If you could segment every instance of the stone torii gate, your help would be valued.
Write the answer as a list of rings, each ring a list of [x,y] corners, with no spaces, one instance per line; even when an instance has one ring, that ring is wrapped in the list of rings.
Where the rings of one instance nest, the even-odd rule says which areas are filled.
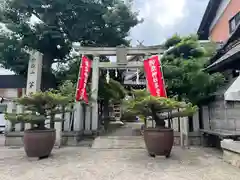
[[[128,62],[127,57],[128,56],[142,55],[143,56],[160,55],[164,53],[165,51],[162,46],[139,47],[121,47],[123,46],[117,47],[83,47],[75,45],[76,46],[73,46],[74,51],[82,55],[93,55],[92,72],[92,78],[91,97],[93,100],[90,111],[90,113],[85,122],[91,126],[89,130],[92,132],[94,132],[98,131],[98,105],[97,101],[98,97],[99,72],[100,69],[123,69],[134,68],[139,69],[137,68],[143,67],[143,62]],[[99,57],[100,55],[105,56],[116,56],[117,61],[115,62],[101,62],[99,61]]]
[[[88,108],[87,114],[85,121],[85,127],[83,127],[83,112],[80,103],[76,103],[77,111],[77,122],[74,121],[78,127],[79,131],[84,130],[91,133],[97,132],[99,130],[98,113],[98,105],[97,101],[98,97],[99,71],[101,69],[122,69],[126,70],[132,68],[137,68],[143,67],[143,62],[128,62],[127,56],[134,56],[138,55],[143,56],[159,55],[160,56],[167,52],[165,50],[161,45],[156,46],[142,47],[88,47],[74,46],[73,44],[73,49],[77,52],[82,55],[93,55],[92,72],[92,78],[91,97],[94,101],[92,103],[91,108]],[[42,58],[43,56],[40,52],[34,51],[30,53],[30,56],[28,70],[28,76],[27,81],[26,94],[32,93],[40,91],[41,78],[42,72]],[[187,118],[180,121],[180,133],[181,145],[184,146],[184,140],[185,138],[188,145],[188,122]],[[117,56],[117,62],[99,62],[99,55],[106,56]],[[61,141],[61,123],[57,123],[55,127],[57,132],[56,141],[60,147]],[[11,127],[7,123],[6,128]],[[86,123],[88,128],[86,129]],[[28,127],[28,124],[25,125]]]

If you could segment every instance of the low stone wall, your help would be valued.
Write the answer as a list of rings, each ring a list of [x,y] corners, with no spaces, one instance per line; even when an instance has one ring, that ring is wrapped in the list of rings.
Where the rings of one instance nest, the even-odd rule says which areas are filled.
[[[7,132],[9,133],[5,133],[5,146],[23,146],[23,136],[24,132]]]
[[[189,145],[194,146],[200,146],[201,144],[201,137],[199,132],[189,132],[189,138],[188,136],[189,144]],[[180,134],[180,132],[174,132],[174,145],[177,146],[181,145]],[[185,145],[187,145],[186,143],[185,141]]]
[[[223,150],[223,160],[228,163],[232,164],[232,165],[237,167],[240,168],[240,141],[235,141],[228,139],[224,139],[226,140],[221,141],[221,146]]]
[[[200,143],[202,142],[200,132],[189,132],[189,136],[188,138],[190,147],[191,146],[199,146],[203,145]],[[174,135],[174,146],[180,146],[181,144],[180,132],[176,132],[175,130]],[[187,145],[187,143],[185,139],[184,144],[186,147]],[[142,132],[143,134],[143,131]]]
[[[64,132],[62,133],[61,144],[63,146],[78,146],[80,141],[84,138],[85,139],[92,139],[93,135],[92,132],[85,131],[83,132]],[[23,146],[23,132],[10,132],[6,134],[5,135],[5,146]],[[201,137],[199,133],[200,132],[190,132],[189,135],[189,145],[196,146],[200,146],[201,144]],[[179,146],[180,144],[180,133],[178,132],[174,132],[174,144],[175,146]],[[99,132],[98,134],[99,134],[103,134]],[[96,136],[97,134],[96,135],[93,136]]]
[[[63,132],[62,135],[61,141],[61,145],[63,146],[67,145],[68,146],[76,146],[81,139],[82,135],[83,137],[84,132]],[[9,132],[5,134],[5,141],[4,145],[7,146],[23,146],[23,136],[24,132]]]

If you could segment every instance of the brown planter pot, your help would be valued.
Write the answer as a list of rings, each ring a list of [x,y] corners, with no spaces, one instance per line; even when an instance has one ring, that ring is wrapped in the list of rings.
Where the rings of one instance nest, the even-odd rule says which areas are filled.
[[[167,128],[145,128],[144,131],[143,136],[144,134],[144,139],[146,146],[147,149],[150,156],[165,156],[168,158],[170,155],[174,140],[174,136],[173,129]]]
[[[48,157],[51,153],[52,150],[55,143],[56,136],[56,132],[55,129],[47,129],[45,130],[26,130],[24,133],[24,148],[27,156],[30,157],[37,157],[41,158]]]

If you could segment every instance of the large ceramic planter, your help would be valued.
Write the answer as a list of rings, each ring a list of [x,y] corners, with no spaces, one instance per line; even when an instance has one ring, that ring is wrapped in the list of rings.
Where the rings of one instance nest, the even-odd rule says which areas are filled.
[[[37,157],[41,158],[48,157],[51,153],[52,150],[55,143],[56,136],[56,132],[55,129],[47,129],[45,130],[26,130],[24,133],[24,148],[27,156],[30,157]]]
[[[170,155],[172,148],[174,140],[174,136],[173,129],[167,128],[145,128],[144,131],[143,136],[144,134],[144,139],[146,146],[147,149],[150,156],[165,156],[168,158]]]

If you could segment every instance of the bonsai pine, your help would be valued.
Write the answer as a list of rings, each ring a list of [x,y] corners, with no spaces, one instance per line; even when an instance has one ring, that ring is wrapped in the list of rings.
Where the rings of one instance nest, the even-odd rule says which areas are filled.
[[[54,128],[54,121],[62,121],[62,119],[55,117],[56,114],[60,114],[66,112],[66,107],[68,107],[70,100],[68,96],[64,96],[58,92],[50,91],[44,92],[39,92],[17,99],[17,103],[24,106],[24,112],[20,113],[6,113],[5,118],[10,121],[14,124],[23,122],[24,123],[29,123],[32,125],[31,129],[25,130],[23,139],[25,151],[28,157],[35,157],[44,158],[49,156],[55,143],[56,135],[56,131]],[[46,123],[50,123],[50,129],[45,127]]]
[[[45,92],[39,92],[32,94],[28,96],[25,96],[16,100],[17,103],[24,106],[24,108],[25,112],[21,113],[7,113],[5,114],[5,118],[15,124],[23,122],[32,124],[33,127],[32,130],[36,129],[41,130],[47,129],[45,128],[45,124],[46,120],[50,120],[50,127],[53,128],[54,121],[58,121],[63,119],[57,118],[55,116],[56,114],[60,114],[66,112],[66,108],[62,110],[62,107],[66,107],[69,103],[69,99],[67,96],[63,96],[59,93],[56,93],[52,91],[47,91]]]
[[[131,112],[131,113],[144,118],[146,123],[146,116],[152,116],[152,118],[155,122],[155,127],[151,128],[144,128],[144,139],[148,152],[151,157],[155,157],[157,155],[163,155],[168,158],[170,155],[174,140],[174,136],[173,129],[170,128],[170,119],[169,121],[169,126],[167,129],[165,126],[165,120],[169,119],[176,117],[180,117],[189,116],[194,114],[196,110],[196,106],[194,106],[190,103],[180,102],[173,99],[160,97],[156,97],[152,96],[145,90],[134,90],[132,99],[125,101],[125,111]]]
[[[192,105],[191,103],[181,102],[174,99],[160,97],[156,97],[152,96],[144,89],[145,90],[133,90],[133,95],[132,99],[125,101],[125,111],[130,113],[145,118],[148,116],[152,116],[152,118],[155,122],[156,127],[159,127],[164,128],[165,126],[165,120],[170,119],[177,117],[184,117],[193,115],[196,111],[197,107]]]

